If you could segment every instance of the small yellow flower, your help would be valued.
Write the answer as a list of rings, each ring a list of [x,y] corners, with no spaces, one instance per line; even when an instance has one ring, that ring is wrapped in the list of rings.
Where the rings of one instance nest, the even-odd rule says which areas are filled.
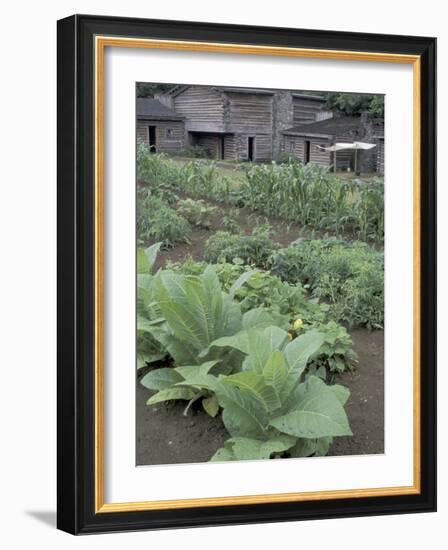
[[[289,331],[288,333],[287,336],[288,334],[288,339],[291,340],[292,340],[293,337],[291,333]]]
[[[299,319],[296,319],[293,325],[293,328],[297,331],[298,331],[302,328],[304,323],[302,319],[298,318]]]

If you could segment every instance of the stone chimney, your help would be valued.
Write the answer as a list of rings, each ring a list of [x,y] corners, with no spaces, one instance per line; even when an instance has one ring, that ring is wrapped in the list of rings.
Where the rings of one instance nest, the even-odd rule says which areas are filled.
[[[272,137],[273,159],[277,160],[280,156],[282,152],[282,131],[292,126],[293,124],[293,101],[291,92],[287,91],[276,91],[273,97],[273,103],[272,107],[273,111]]]

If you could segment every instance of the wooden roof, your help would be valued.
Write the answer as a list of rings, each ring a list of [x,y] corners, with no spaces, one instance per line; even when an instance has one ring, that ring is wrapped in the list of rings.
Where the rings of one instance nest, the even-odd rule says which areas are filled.
[[[290,135],[307,135],[324,136],[328,137],[336,135],[342,131],[359,129],[361,124],[361,116],[342,116],[340,117],[335,117],[316,122],[294,126],[283,131],[283,134]]]
[[[184,118],[175,111],[162,104],[160,101],[152,98],[137,98],[136,110],[137,114],[137,118],[142,119],[171,120],[183,120]]]

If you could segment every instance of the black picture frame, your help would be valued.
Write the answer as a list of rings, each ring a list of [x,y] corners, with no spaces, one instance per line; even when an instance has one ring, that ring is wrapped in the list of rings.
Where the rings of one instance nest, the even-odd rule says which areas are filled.
[[[435,38],[233,25],[79,15],[74,15],[58,22],[58,322],[58,384],[57,415],[58,419],[57,522],[58,528],[73,534],[218,525],[224,525],[436,511],[436,125],[436,42]],[[96,35],[284,47],[411,55],[420,56],[421,78],[420,140],[421,148],[420,180],[421,258],[421,302],[420,331],[421,338],[420,421],[421,428],[420,451],[421,466],[420,492],[416,494],[377,496],[322,500],[151,510],[120,511],[95,513],[95,405],[94,352],[95,200],[94,40]]]

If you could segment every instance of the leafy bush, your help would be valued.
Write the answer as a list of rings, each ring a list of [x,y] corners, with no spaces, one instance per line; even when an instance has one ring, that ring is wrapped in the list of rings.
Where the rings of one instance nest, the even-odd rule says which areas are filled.
[[[324,341],[320,349],[313,356],[308,367],[308,373],[316,375],[326,381],[328,374],[332,375],[339,374],[347,370],[353,370],[357,360],[357,355],[353,349],[353,341],[345,328],[333,321],[326,323],[313,323],[309,325],[304,325],[303,331],[315,330],[323,335]]]
[[[251,277],[251,272],[246,272],[237,278],[227,292],[222,291],[218,277],[210,265],[201,275],[185,275],[169,270],[162,270],[153,278],[151,290],[153,300],[160,312],[159,320],[163,321],[163,331],[158,327],[152,331],[152,335],[165,347],[177,366],[190,365],[198,365],[207,359],[216,359],[216,357],[207,357],[203,352],[214,340],[220,337],[234,334],[246,326],[272,319],[268,314],[260,309],[250,312],[250,315],[243,315],[240,305],[234,300],[235,293]]]
[[[201,398],[204,409],[212,416],[216,416],[221,406],[223,423],[231,437],[215,454],[210,460],[265,459],[280,455],[299,456],[326,455],[334,436],[352,435],[344,409],[344,405],[350,392],[342,386],[328,386],[316,376],[308,376],[304,383],[301,380],[309,360],[322,346],[323,336],[315,331],[311,331],[288,343],[287,332],[276,326],[245,326],[243,321],[241,330],[232,336],[224,336],[213,341],[203,350],[202,355],[218,350],[232,350],[242,357],[242,370],[233,374],[220,372],[219,359],[206,361],[200,365],[158,369],[150,372],[142,379],[142,383],[149,388],[159,390],[148,401],[149,405],[168,400],[178,399],[188,401],[185,413],[193,402]]]
[[[282,325],[286,329],[295,319],[300,318],[306,323],[320,323],[326,320],[328,309],[328,304],[321,304],[316,300],[308,297],[302,285],[298,284],[292,285],[265,271],[255,270],[237,260],[233,263],[219,263],[210,265],[216,273],[224,291],[228,290],[241,275],[246,272],[251,272],[251,276],[245,282],[235,293],[235,299],[239,302],[243,313],[255,308],[262,307],[266,309],[278,319],[283,317],[284,321]],[[189,259],[182,263],[172,263],[168,265],[170,270],[188,275],[201,275],[209,265],[206,262],[197,262]]]
[[[162,243],[157,243],[144,250],[139,248],[137,251],[137,368],[141,368],[146,366],[151,363],[161,360],[166,356],[166,349],[152,336],[152,330],[160,324],[160,312],[155,304],[152,289],[153,277],[152,273],[158,252]]]
[[[351,326],[366,326],[370,328],[382,328],[384,320],[384,255],[361,242],[348,243],[335,239],[300,241],[273,253],[267,263],[272,273],[293,284],[299,282],[309,289],[314,297],[330,304],[329,314],[334,320],[345,322]]]
[[[232,262],[233,259],[238,258],[245,263],[262,267],[266,264],[267,259],[277,246],[270,238],[273,229],[267,225],[262,225],[257,227],[253,230],[251,235],[239,234],[232,234],[228,232],[219,231],[209,238],[205,244],[204,253],[204,259],[210,263],[225,262]]]
[[[326,454],[334,436],[352,435],[346,414],[343,408],[350,392],[342,386],[328,386],[316,376],[308,376],[305,382],[300,381],[310,358],[322,346],[323,338],[319,332],[311,331],[288,343],[287,333],[275,326],[243,331],[234,336],[220,339],[211,344],[216,347],[231,347],[246,355],[241,372],[207,382],[212,386],[218,402],[223,409],[222,417],[224,425],[231,436],[222,449],[217,451],[212,460],[237,460],[270,458],[275,455],[304,456]]]
[[[175,210],[170,208],[162,199],[148,195],[144,200],[137,201],[137,236],[144,241],[153,240],[160,241],[164,247],[171,247],[178,242],[189,242],[190,225],[187,220],[178,214]]]
[[[207,205],[202,199],[196,200],[188,198],[187,199],[179,201],[177,211],[193,225],[209,229],[211,225],[211,220],[217,209],[215,206]]]
[[[148,147],[144,142],[139,142],[137,146],[137,179],[139,186],[148,187],[153,190],[159,187],[173,189],[178,188],[181,178],[178,164],[169,159],[163,154],[155,154],[150,152]]]
[[[311,330],[316,330],[323,335],[324,341],[318,355],[312,358],[308,372],[318,375],[325,380],[330,375],[339,374],[347,369],[352,370],[356,364],[357,356],[353,349],[353,343],[346,329],[342,326],[333,321],[327,322],[329,306],[307,297],[305,291],[301,285],[292,285],[267,272],[261,271],[252,271],[251,275],[235,293],[235,298],[240,304],[243,313],[259,307],[267,310],[277,325],[289,332],[292,337],[300,335]],[[223,263],[211,266],[217,274],[223,289],[228,290],[237,279],[245,272],[251,270],[246,265]],[[182,264],[171,264],[170,268],[179,273],[200,275],[209,266],[204,262],[196,262],[189,260]]]
[[[242,232],[238,222],[239,214],[239,210],[236,208],[231,208],[228,212],[222,219],[222,225],[226,231],[232,234],[238,234]]]

